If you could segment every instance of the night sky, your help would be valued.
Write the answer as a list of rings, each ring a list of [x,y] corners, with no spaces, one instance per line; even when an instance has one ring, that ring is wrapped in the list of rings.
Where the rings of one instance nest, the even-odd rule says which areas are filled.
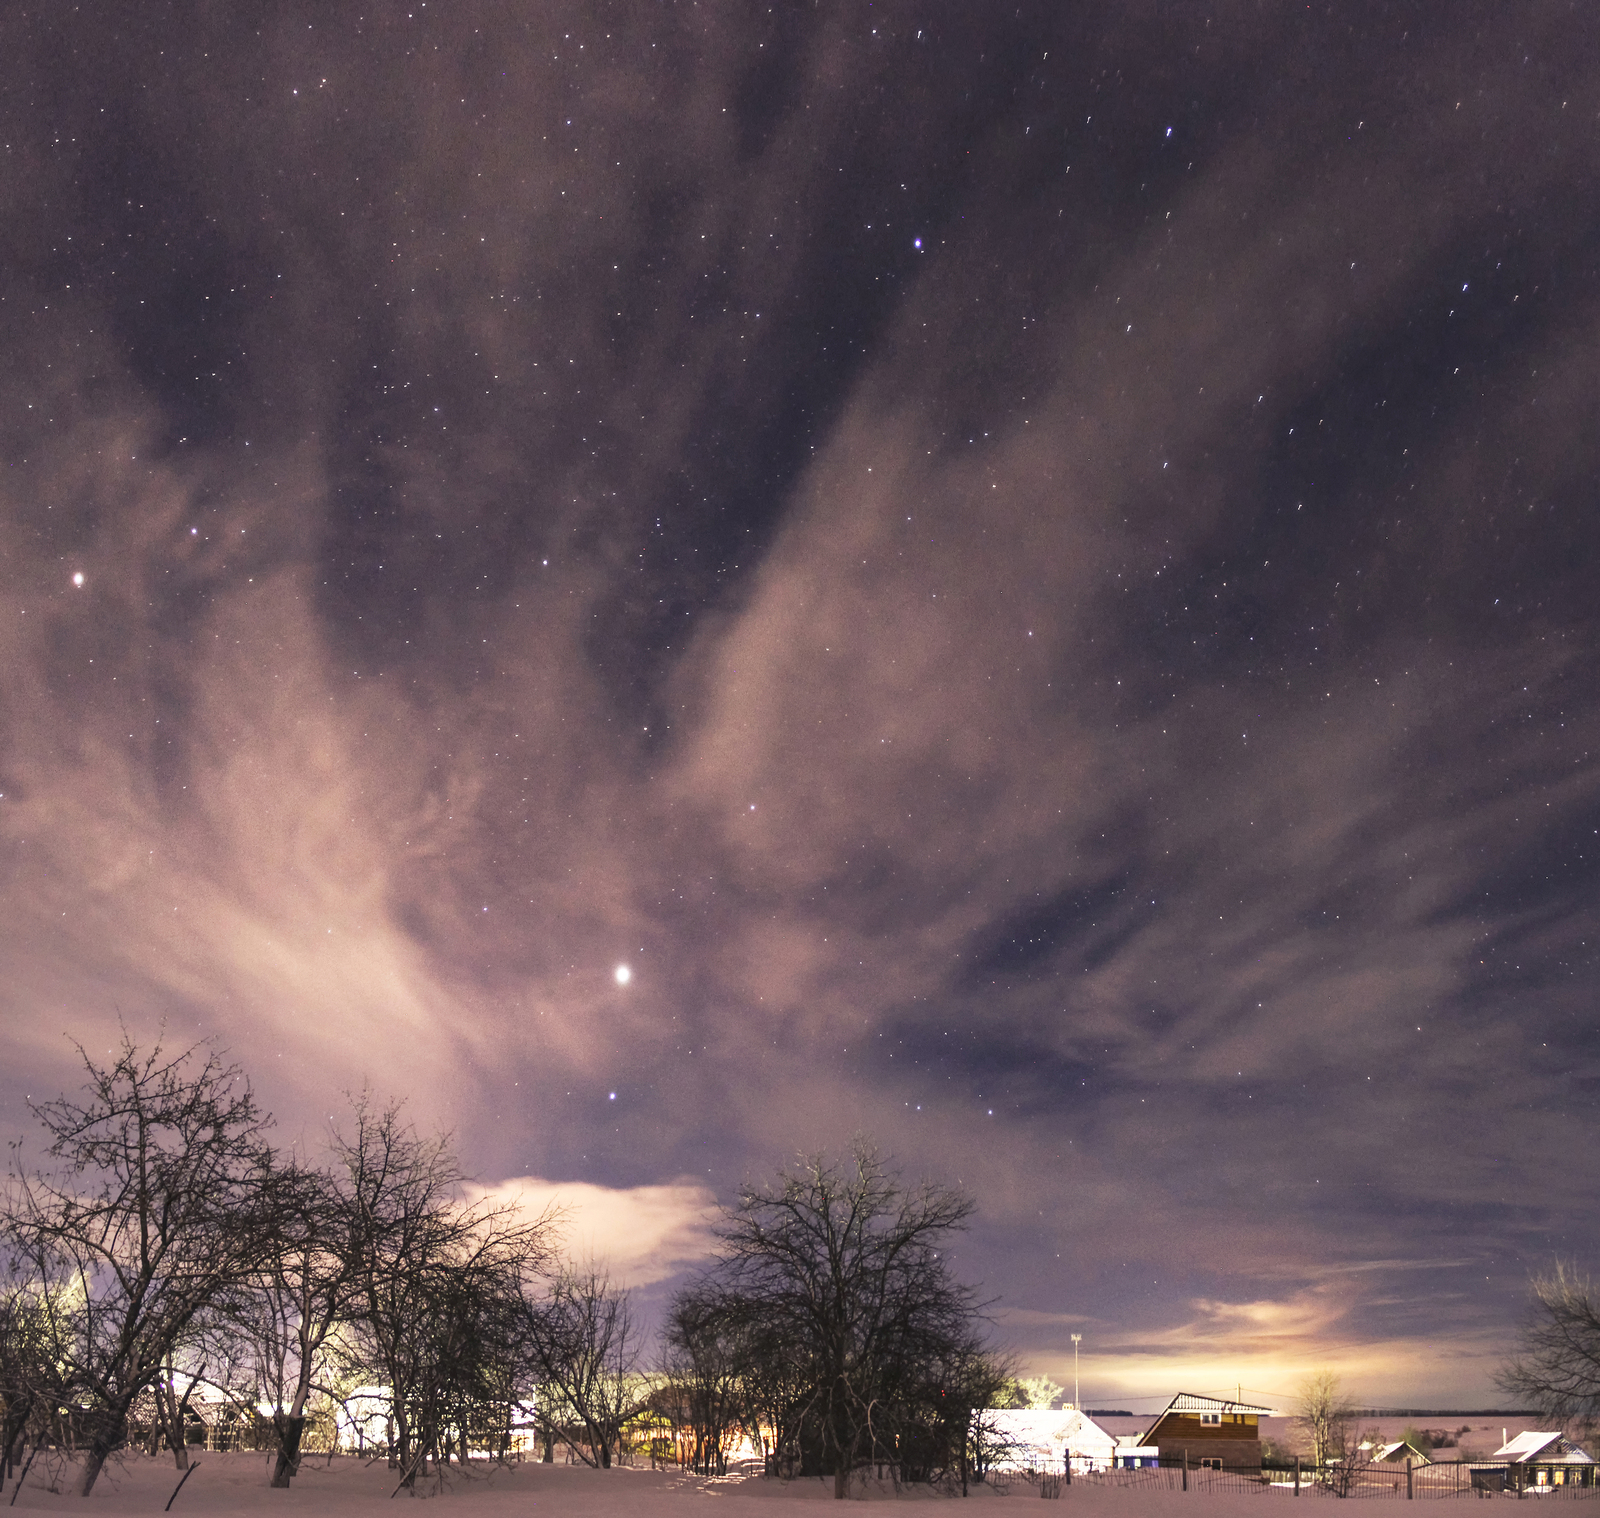
[[[77,1085],[71,1042],[213,1038],[247,1068],[286,1138],[312,1146],[363,1081],[455,1139],[481,1183],[577,1203],[572,1247],[605,1251],[651,1307],[705,1248],[707,1209],[792,1155],[868,1135],[905,1170],[969,1189],[980,1212],[955,1255],[1028,1367],[1070,1382],[1074,1332],[1091,1406],[1235,1387],[1278,1396],[1323,1363],[1380,1404],[1486,1407],[1533,1268],[1597,1249],[1600,530],[1600,22],[1589,5],[918,4],[99,4],[0,14],[0,1128],[30,1132],[26,1102]]]

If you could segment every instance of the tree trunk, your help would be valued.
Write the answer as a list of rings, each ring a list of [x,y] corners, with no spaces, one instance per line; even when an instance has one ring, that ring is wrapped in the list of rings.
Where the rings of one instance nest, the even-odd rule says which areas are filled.
[[[849,1478],[848,1466],[841,1458],[836,1464],[834,1476],[834,1499],[839,1500],[846,1498]]]
[[[395,1419],[396,1431],[396,1447],[399,1465],[403,1473],[401,1486],[405,1488],[415,1487],[416,1475],[411,1449],[412,1441],[408,1420],[397,1410]]]
[[[166,1425],[166,1443],[170,1444],[173,1455],[173,1464],[181,1470],[189,1469],[189,1431],[184,1425],[184,1409],[177,1407]],[[190,1400],[185,1396],[184,1403]]]
[[[16,1463],[21,1454],[22,1445],[33,1406],[33,1396],[19,1395],[11,1398],[7,1405],[4,1429],[4,1458],[9,1471],[14,1472]]]
[[[299,1455],[305,1420],[303,1416],[297,1416],[274,1411],[273,1420],[279,1443],[277,1456],[270,1484],[273,1488],[290,1488],[292,1475],[298,1470]]]
[[[97,1479],[110,1455],[122,1446],[126,1439],[128,1410],[133,1398],[129,1395],[121,1397],[108,1408],[102,1409],[91,1425],[90,1437],[84,1448],[85,1464],[80,1486],[80,1496],[89,1496]],[[69,1419],[66,1427],[70,1438],[73,1425]]]
[[[175,1460],[176,1468],[180,1471],[187,1470],[187,1456],[183,1413],[188,1400],[187,1395],[180,1404],[172,1382],[170,1366],[164,1375],[157,1380],[154,1393],[162,1433]]]
[[[91,1438],[85,1453],[85,1465],[80,1487],[80,1496],[86,1497],[90,1495],[107,1458],[115,1447],[121,1442],[119,1438],[111,1438],[107,1432],[97,1434]]]

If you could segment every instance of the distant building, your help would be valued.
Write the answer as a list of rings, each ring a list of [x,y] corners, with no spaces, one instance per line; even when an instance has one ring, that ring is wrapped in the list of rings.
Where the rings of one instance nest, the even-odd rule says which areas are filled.
[[[1190,1466],[1260,1467],[1261,1461],[1259,1418],[1276,1415],[1273,1409],[1240,1402],[1179,1393],[1141,1438],[1143,1446],[1156,1446],[1162,1464],[1181,1464],[1186,1460]]]
[[[1521,1465],[1575,1465],[1594,1466],[1595,1460],[1580,1447],[1567,1439],[1557,1431],[1529,1431],[1521,1434],[1504,1445],[1491,1457],[1493,1461]]]
[[[1069,1453],[1074,1471],[1105,1470],[1113,1465],[1118,1441],[1080,1410],[1071,1407],[1059,1410],[1037,1409],[990,1409],[983,1414],[988,1429],[999,1450],[991,1468],[998,1470],[1034,1470],[1061,1473]]]
[[[1405,1440],[1386,1443],[1364,1443],[1361,1447],[1373,1463],[1403,1464],[1409,1460],[1414,1466],[1424,1466],[1432,1463],[1430,1457]]]
[[[1595,1483],[1595,1461],[1585,1451],[1556,1431],[1527,1431],[1508,1441],[1486,1462],[1474,1462],[1471,1471],[1472,1488],[1478,1492],[1497,1493],[1509,1490],[1518,1492],[1567,1486],[1592,1487]]]

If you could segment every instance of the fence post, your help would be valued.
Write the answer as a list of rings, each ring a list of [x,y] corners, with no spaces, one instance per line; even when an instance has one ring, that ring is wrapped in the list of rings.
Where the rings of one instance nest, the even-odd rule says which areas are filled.
[[[1294,1494],[1297,1498],[1300,1494],[1301,1480],[1301,1458],[1298,1454],[1295,1457]]]
[[[1064,1471],[1066,1484],[1070,1486],[1071,1482],[1071,1460],[1070,1447],[1064,1451]]]
[[[1187,1447],[1183,1451],[1183,1461],[1182,1490],[1187,1493],[1188,1490],[1189,1453]]]
[[[1409,1457],[1406,1462],[1406,1494],[1408,1501],[1414,1497],[1413,1480],[1413,1462]]]

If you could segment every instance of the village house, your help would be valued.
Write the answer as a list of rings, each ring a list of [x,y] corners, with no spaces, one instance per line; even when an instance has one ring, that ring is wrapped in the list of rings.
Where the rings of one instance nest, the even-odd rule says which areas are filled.
[[[1140,1445],[1157,1447],[1162,1465],[1188,1464],[1192,1467],[1261,1467],[1260,1417],[1276,1415],[1272,1408],[1180,1392],[1141,1437]]]
[[[1061,1472],[1069,1454],[1074,1471],[1100,1471],[1114,1465],[1118,1441],[1079,1409],[1069,1407],[1062,1409],[992,1409],[983,1415],[998,1450],[992,1469]]]
[[[1572,1485],[1593,1486],[1595,1479],[1595,1461],[1586,1451],[1557,1431],[1526,1431],[1509,1440],[1490,1457],[1494,1463],[1505,1467],[1506,1484],[1517,1490],[1524,1490]],[[1479,1472],[1474,1471],[1474,1487],[1492,1487],[1492,1483],[1481,1480]]]

